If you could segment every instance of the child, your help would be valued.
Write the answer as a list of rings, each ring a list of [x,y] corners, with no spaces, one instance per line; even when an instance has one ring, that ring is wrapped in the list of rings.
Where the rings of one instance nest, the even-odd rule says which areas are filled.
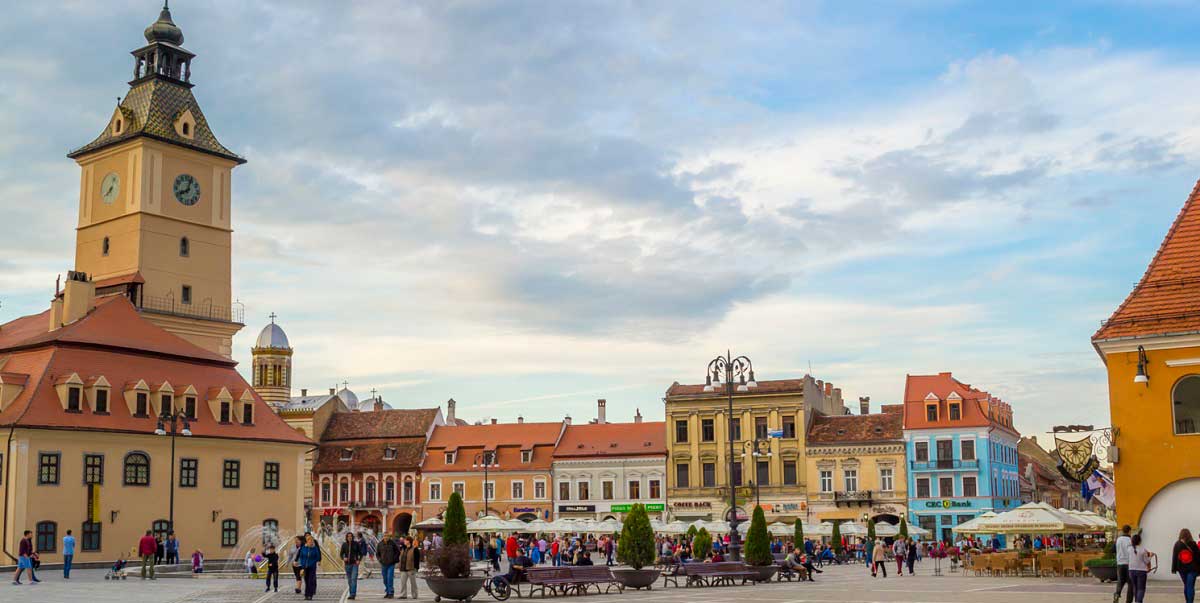
[[[254,562],[255,548],[251,548],[247,553],[244,560],[245,571],[252,576],[257,578],[257,569]]]
[[[274,545],[268,545],[264,552],[264,556],[267,561],[266,588],[265,592],[270,592],[272,585],[272,577],[274,580],[274,590],[278,593],[279,561],[279,556],[276,551]]]
[[[203,572],[204,560],[203,553],[197,548],[192,555],[192,573],[198,574]]]

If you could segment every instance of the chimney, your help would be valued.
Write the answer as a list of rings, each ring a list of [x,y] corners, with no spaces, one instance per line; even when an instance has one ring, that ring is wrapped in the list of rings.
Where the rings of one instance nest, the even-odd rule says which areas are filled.
[[[307,397],[308,394],[307,393],[308,390],[306,388],[302,388],[301,391],[301,397]]]
[[[564,423],[568,425],[570,425],[572,421],[570,415],[567,415],[564,419]]]
[[[518,416],[517,421],[518,424],[523,424],[524,422],[524,417],[522,416]]]
[[[490,422],[492,425],[496,425],[498,421],[497,420],[496,418],[491,418]]]
[[[643,419],[643,418],[640,412],[640,408],[638,408],[635,415],[634,419],[634,423],[642,423]]]
[[[865,415],[870,414],[870,400],[869,396],[867,397],[859,397],[860,409],[860,414]]]
[[[824,396],[829,397],[833,395],[833,386],[832,382],[828,382],[823,384],[824,390],[823,392]]]
[[[90,310],[95,294],[95,286],[86,273],[75,271],[68,271],[67,279],[63,287],[61,301],[57,298],[52,306],[50,330],[54,330],[83,318]]]
[[[446,405],[447,409],[446,414],[446,422],[452,425],[456,424],[456,401],[452,398],[447,401]]]
[[[842,392],[841,388],[831,388],[835,406],[840,407],[842,406]],[[833,384],[827,384],[831,386]]]
[[[374,411],[378,412],[384,410],[384,404],[382,399],[380,396],[376,396],[374,403]]]
[[[822,393],[824,393],[825,389],[823,380],[818,379],[816,382],[817,389]]]
[[[597,399],[597,424],[606,424],[606,399]]]

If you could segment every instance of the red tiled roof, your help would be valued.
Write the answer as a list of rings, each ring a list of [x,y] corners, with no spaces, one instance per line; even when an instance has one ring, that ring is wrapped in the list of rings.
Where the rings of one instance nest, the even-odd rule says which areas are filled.
[[[1156,336],[1200,331],[1200,182],[1198,182],[1179,213],[1141,279],[1124,301],[1093,336],[1093,341],[1145,336]]]
[[[471,471],[475,455],[486,449],[496,449],[497,462],[501,466],[494,471],[521,471],[550,470],[554,449],[563,431],[564,423],[560,422],[545,423],[506,423],[460,426],[445,425],[436,427],[427,447],[428,453],[422,466],[422,472],[449,471]],[[532,459],[527,463],[521,462],[521,450],[533,450]],[[445,451],[456,451],[455,462],[451,464],[445,463]]]
[[[640,423],[616,423],[569,425],[565,431],[554,452],[554,458],[613,456],[651,456],[667,454],[664,422],[644,422]]]
[[[423,437],[399,438],[385,441],[375,440],[365,441],[361,440],[341,441],[334,443],[323,443],[318,449],[313,468],[316,473],[378,471],[412,471],[420,466],[425,450],[425,441]],[[347,448],[353,449],[353,457],[347,461],[342,461],[342,451]],[[395,458],[390,460],[384,458],[387,448],[396,449]]]
[[[805,381],[804,377],[799,379],[765,380],[758,380],[756,387],[747,392],[735,392],[735,395],[757,395],[781,393],[803,393]],[[666,392],[666,396],[699,396],[704,395],[718,397],[728,396],[724,385],[716,385],[716,392],[704,392],[705,384],[680,384],[676,382],[671,385]]]
[[[884,412],[879,414],[829,416],[819,413],[815,414],[807,435],[808,444],[853,444],[901,442],[903,438],[902,414],[895,412]]]
[[[439,412],[439,408],[401,409],[362,412],[336,412],[331,415],[330,420],[321,436],[322,443],[335,440],[382,438],[386,439],[410,437],[418,437],[424,439]]]
[[[997,413],[1011,416],[1011,407],[988,393],[973,387],[954,378],[949,371],[933,375],[907,375],[904,398],[905,408],[903,421],[904,429],[920,429],[950,427],[993,427],[1017,434],[1015,429],[989,417],[986,409],[994,408]],[[955,393],[963,400],[961,407],[962,416],[960,420],[949,421],[946,401]],[[925,400],[931,393],[939,401],[939,421],[929,422],[925,413]]]
[[[95,281],[94,285],[97,290],[118,285],[133,283],[140,284],[144,284],[145,280],[138,270],[135,272],[99,280]]]

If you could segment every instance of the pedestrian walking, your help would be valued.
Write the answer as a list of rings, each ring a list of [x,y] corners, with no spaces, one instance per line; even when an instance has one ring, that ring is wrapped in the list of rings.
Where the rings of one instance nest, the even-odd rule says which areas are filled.
[[[1121,530],[1121,534],[1115,542],[1115,550],[1117,574],[1117,583],[1113,598],[1113,603],[1117,603],[1125,586],[1129,585],[1130,589],[1126,592],[1125,603],[1131,603],[1134,595],[1133,588],[1130,582],[1129,568],[1131,552],[1131,526],[1125,524]]]
[[[14,574],[13,585],[21,585],[20,579],[25,569],[29,569],[31,583],[37,583],[41,581],[36,577],[34,562],[33,562],[35,554],[31,531],[25,530],[18,548],[18,561],[17,568]]]
[[[299,554],[304,546],[304,536],[296,536],[293,542],[293,546],[288,558],[288,562],[292,569],[295,579],[294,592],[299,595],[302,592],[303,580],[303,569],[299,561]]]
[[[267,563],[266,584],[266,588],[264,592],[270,592],[272,587],[272,579],[274,586],[274,591],[278,593],[279,573],[279,556],[275,549],[274,545],[268,545],[264,551],[264,557]]]
[[[192,554],[191,561],[192,573],[196,574],[203,573],[204,559],[204,555],[200,549],[196,549]]]
[[[1143,547],[1141,534],[1132,536],[1129,564],[1129,571],[1131,584],[1130,588],[1134,595],[1134,603],[1143,603],[1147,585],[1147,578],[1151,568],[1157,565],[1157,556]]]
[[[904,539],[897,538],[893,544],[893,552],[897,567],[896,572],[898,577],[903,575],[903,567],[907,554],[906,543]]]
[[[402,552],[399,563],[401,575],[400,594],[401,599],[409,598],[418,599],[417,575],[421,561],[421,551],[410,538],[405,538],[407,546]]]
[[[70,579],[70,573],[72,566],[76,543],[76,539],[72,534],[72,530],[68,529],[63,539],[63,575],[64,579]]]
[[[154,571],[154,561],[157,550],[157,542],[153,535],[151,530],[146,530],[144,536],[139,540],[138,549],[138,553],[141,560],[141,579],[145,580],[148,572],[150,580],[155,580]]]
[[[312,534],[306,534],[304,544],[298,555],[298,561],[303,571],[304,579],[304,590],[303,592],[305,600],[312,600],[315,594],[317,586],[317,575],[318,567],[321,557],[321,553]]]
[[[376,557],[381,566],[382,579],[385,591],[384,599],[394,598],[394,581],[396,565],[400,559],[404,545],[402,539],[398,542],[392,539],[390,534],[385,533],[377,548]]]
[[[914,575],[914,567],[917,557],[917,546],[911,537],[907,539],[907,546],[906,544],[907,553],[906,557],[908,573],[910,576]]]
[[[882,571],[883,577],[887,578],[887,567],[885,558],[886,554],[884,546],[881,540],[875,540],[873,549],[868,542],[867,547],[871,549],[870,553],[872,561],[872,576],[876,577],[877,571]]]
[[[340,557],[344,565],[346,578],[349,591],[348,600],[352,600],[356,599],[357,586],[359,570],[359,565],[363,556],[363,552],[358,542],[353,534],[347,533],[345,540],[341,546],[340,553]]]
[[[1189,529],[1185,528],[1180,531],[1172,553],[1172,573],[1179,575],[1183,582],[1185,603],[1194,603],[1195,595],[1195,584],[1197,576],[1200,571],[1200,550],[1197,546]]]
[[[180,544],[173,531],[169,531],[167,537],[165,544],[166,563],[170,565],[179,564],[180,560],[179,558]]]

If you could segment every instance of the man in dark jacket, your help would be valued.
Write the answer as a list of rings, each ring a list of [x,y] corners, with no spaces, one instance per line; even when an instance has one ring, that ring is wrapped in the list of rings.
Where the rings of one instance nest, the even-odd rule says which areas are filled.
[[[398,545],[396,540],[393,540],[389,534],[385,533],[378,545],[376,553],[377,559],[381,565],[381,570],[383,582],[385,589],[385,599],[390,599],[394,598],[394,576],[396,565],[399,561],[402,551],[402,547]]]
[[[359,565],[364,555],[363,548],[351,533],[347,533],[345,541],[341,546],[340,553],[340,557],[344,564],[349,593],[347,599],[352,600],[356,599],[357,586]]]
[[[401,574],[400,598],[418,599],[417,575],[421,561],[421,548],[412,537],[404,538],[405,546],[401,551],[399,563]],[[408,594],[411,586],[411,595]]]

